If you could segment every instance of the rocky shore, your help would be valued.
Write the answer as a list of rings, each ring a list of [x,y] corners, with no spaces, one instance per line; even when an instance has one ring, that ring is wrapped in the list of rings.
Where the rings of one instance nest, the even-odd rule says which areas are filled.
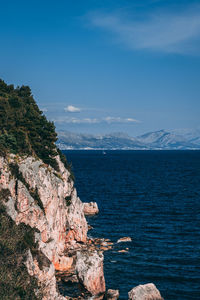
[[[83,203],[83,210],[85,215],[88,216],[92,216],[98,214],[99,212],[98,206],[96,202],[92,202],[88,203]]]
[[[138,286],[134,288],[128,293],[129,299],[130,300],[164,300],[161,296],[160,292],[159,291],[154,284],[150,283],[149,284],[141,285]]]
[[[56,172],[52,167],[44,164],[42,160],[32,157],[22,157],[12,154],[6,158],[0,157],[0,164],[1,173],[0,182],[0,189],[7,192],[7,199],[3,200],[8,214],[16,224],[24,223],[36,229],[35,236],[38,245],[38,249],[48,260],[50,264],[41,267],[37,257],[34,258],[30,250],[27,254],[27,259],[25,263],[27,267],[29,274],[37,278],[42,289],[43,299],[49,300],[62,299],[66,298],[58,293],[56,282],[56,275],[62,274],[65,280],[74,280],[80,283],[83,288],[91,296],[103,295],[106,289],[103,268],[103,252],[90,246],[90,242],[87,236],[88,227],[83,210],[83,204],[78,197],[73,182],[70,177],[70,172],[66,169],[58,156],[56,158],[59,165],[60,172]],[[14,174],[13,166],[19,171]],[[37,191],[37,199],[33,196],[36,195],[35,191]]]
[[[7,84],[0,78],[0,140],[0,265],[0,299],[62,300],[67,299],[119,299],[119,290],[106,289],[104,274],[104,251],[110,250],[115,246],[120,255],[125,255],[129,250],[126,243],[132,241],[130,237],[121,237],[115,245],[109,239],[88,237],[87,233],[92,227],[88,225],[85,216],[90,216],[98,214],[99,210],[96,202],[82,203],[77,194],[74,184],[74,177],[66,158],[56,145],[57,136],[53,122],[48,121],[34,100],[30,87],[26,86],[16,87]],[[152,284],[136,287],[129,294],[129,299],[140,300],[160,299],[160,294]],[[62,289],[62,284],[69,287],[66,293]]]
[[[98,207],[95,202],[83,204],[78,196],[69,172],[62,163],[59,156],[56,157],[60,171],[56,172],[53,168],[48,165],[44,164],[42,160],[34,157],[23,157],[11,154],[7,158],[1,157],[0,162],[1,177],[0,178],[0,189],[7,192],[7,198],[4,199],[4,203],[7,213],[17,225],[24,223],[35,229],[35,240],[37,243],[40,256],[34,256],[30,250],[27,253],[25,264],[30,275],[36,277],[43,295],[42,300],[58,300],[71,299],[71,297],[61,295],[58,290],[57,285],[58,281],[66,282],[77,283],[80,289],[80,293],[77,299],[106,299],[110,299],[114,300],[119,298],[119,290],[109,290],[106,293],[106,288],[103,269],[104,251],[112,249],[113,243],[108,239],[92,239],[87,237],[88,225],[84,215],[93,215],[98,213]],[[153,299],[158,300],[162,299],[159,292],[154,285],[138,286],[129,292],[129,299],[136,300],[149,300]],[[118,240],[117,243],[130,242],[131,238],[125,237]],[[120,250],[118,252],[128,252],[128,248]],[[17,172],[13,172],[13,166],[15,166]]]

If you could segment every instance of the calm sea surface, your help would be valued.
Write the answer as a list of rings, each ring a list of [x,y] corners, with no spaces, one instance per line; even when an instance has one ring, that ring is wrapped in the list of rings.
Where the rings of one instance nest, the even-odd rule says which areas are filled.
[[[116,245],[113,250],[104,252],[105,259],[104,266],[107,288],[120,289],[120,299],[127,299],[127,292],[136,285],[152,282],[157,286],[165,300],[200,300],[200,151],[106,151],[106,156],[100,151],[64,151],[68,159],[73,165],[73,169],[76,179],[75,183],[79,196],[83,202],[96,201],[100,209],[99,216],[88,218],[89,223],[95,228],[88,232],[90,236],[109,238],[115,242],[121,237],[129,235],[132,239],[132,243],[121,243]],[[118,249],[130,248],[128,253],[119,253]]]

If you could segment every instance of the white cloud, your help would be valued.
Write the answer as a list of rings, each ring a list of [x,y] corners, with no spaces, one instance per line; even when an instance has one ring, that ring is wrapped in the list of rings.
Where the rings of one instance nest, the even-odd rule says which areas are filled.
[[[109,116],[103,119],[103,120],[108,123],[139,123],[139,121],[135,119],[131,118],[127,118],[115,117],[111,117]]]
[[[81,109],[72,105],[69,105],[63,109],[67,112],[73,113],[76,113],[81,111]]]
[[[183,12],[172,13],[166,12],[156,13],[139,20],[134,18],[130,19],[123,15],[111,14],[102,14],[94,13],[89,15],[89,20],[91,25],[105,30],[111,32],[119,43],[122,43],[132,49],[145,49],[173,53],[197,53],[200,48],[200,7],[196,6]]]
[[[60,124],[64,123],[79,124],[91,124],[106,123],[110,124],[115,123],[139,123],[141,122],[137,120],[132,118],[111,117],[110,116],[103,118],[73,118],[65,116],[61,116],[53,119],[54,122]]]

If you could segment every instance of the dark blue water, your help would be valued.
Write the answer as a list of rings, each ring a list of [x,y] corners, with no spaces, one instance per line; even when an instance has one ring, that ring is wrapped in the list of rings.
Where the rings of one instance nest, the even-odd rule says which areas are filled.
[[[123,236],[129,236],[133,239],[131,243],[120,243],[111,251],[104,252],[105,258],[104,268],[107,288],[120,289],[120,299],[127,299],[127,292],[136,285],[152,282],[157,286],[165,300],[200,300],[200,171],[200,151],[107,151],[105,156],[101,151],[66,151],[67,159],[72,162],[76,180],[76,186],[81,200],[85,202],[96,201],[100,209],[98,217],[89,218],[89,223],[95,228],[88,234],[95,236],[109,238],[114,241]],[[127,248],[131,251],[127,253],[118,253],[117,250]]]

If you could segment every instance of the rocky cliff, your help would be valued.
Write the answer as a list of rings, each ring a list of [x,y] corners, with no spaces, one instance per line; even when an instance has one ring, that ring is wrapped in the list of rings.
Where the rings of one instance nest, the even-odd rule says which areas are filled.
[[[43,113],[38,107],[28,86],[14,87],[14,85],[8,85],[0,78],[0,213],[0,283],[1,287],[0,294],[0,299],[65,299],[59,293],[55,279],[62,275],[62,280],[76,282],[88,296],[95,296],[105,294],[105,283],[103,269],[103,253],[90,246],[91,242],[87,236],[88,227],[83,210],[83,204],[77,195],[69,165],[64,156],[55,144],[57,137],[54,124],[46,119]]]
[[[83,204],[77,195],[70,166],[62,153],[56,146],[57,135],[53,123],[48,121],[38,107],[32,95],[29,87],[25,86],[14,88],[14,85],[8,85],[0,78],[0,287],[0,299],[13,300],[35,300],[39,299],[48,300],[59,300],[71,298],[60,294],[57,282],[60,280],[77,284],[79,288],[79,299],[101,299],[105,296],[109,299],[115,300],[120,296],[118,291],[110,290],[105,294],[105,282],[103,268],[103,252],[112,248],[112,242],[101,239],[89,239],[87,235],[88,227],[85,214],[92,215],[98,213],[98,208],[96,203]],[[128,298],[135,299],[135,295],[149,294],[153,290],[148,286],[143,294],[143,289],[133,289]],[[117,241],[122,242],[131,241],[131,239],[126,237]],[[122,253],[128,250],[121,250]],[[151,294],[148,299],[152,299]]]
[[[103,254],[93,249],[93,251],[87,249],[87,234],[88,226],[83,211],[83,204],[77,195],[73,182],[70,177],[70,172],[65,168],[58,155],[56,159],[59,166],[59,173],[48,165],[44,164],[42,160],[31,156],[21,157],[18,155],[11,154],[5,158],[0,157],[0,169],[1,173],[0,182],[0,190],[7,192],[5,197],[2,201],[6,208],[7,213],[17,225],[23,223],[35,229],[35,240],[38,246],[37,250],[40,255],[34,255],[29,249],[27,252],[25,263],[29,274],[37,279],[44,299],[52,300],[57,299],[66,299],[59,294],[56,285],[56,279],[55,275],[56,271],[61,272],[67,276],[64,277],[78,281],[91,295],[99,295],[105,293],[105,283],[103,271]]]

